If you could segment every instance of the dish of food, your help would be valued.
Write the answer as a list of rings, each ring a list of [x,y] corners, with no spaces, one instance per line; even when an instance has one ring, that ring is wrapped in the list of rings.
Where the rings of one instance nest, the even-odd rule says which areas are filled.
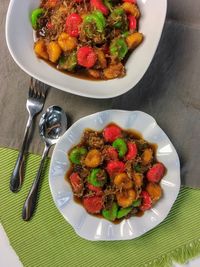
[[[101,131],[97,131],[90,129],[85,129],[82,137],[80,143],[70,150],[68,154],[69,159],[72,164],[66,176],[67,179],[70,183],[76,200],[80,202],[89,213],[94,214],[101,215],[107,220],[119,223],[122,219],[134,216],[142,216],[145,211],[151,209],[162,196],[162,189],[160,185],[161,180],[165,174],[165,166],[156,160],[156,151],[155,146],[149,143],[132,130],[126,130],[121,128],[115,124],[109,124]]]
[[[145,113],[138,111],[106,110],[83,118],[74,123],[59,140],[54,149],[50,165],[49,182],[52,196],[57,208],[64,217],[72,226],[77,234],[86,239],[95,241],[102,240],[121,240],[132,239],[142,235],[155,227],[166,218],[178,194],[180,187],[180,165],[178,156],[174,147],[167,136],[152,117]],[[104,213],[105,217],[101,215],[88,213],[81,203],[80,199],[74,198],[74,193],[69,179],[64,179],[67,173],[69,178],[75,167],[77,172],[80,174],[83,165],[77,164],[72,166],[69,158],[66,154],[71,154],[73,148],[77,147],[83,135],[84,129],[95,129],[95,132],[103,132],[101,131],[111,123],[120,126],[124,134],[127,130],[132,135],[131,140],[146,140],[147,146],[153,153],[153,158],[151,163],[148,168],[151,170],[151,166],[161,163],[165,168],[165,174],[163,177],[163,167],[162,170],[162,175],[156,178],[164,177],[159,182],[155,182],[155,180],[148,181],[144,174],[142,189],[151,195],[151,201],[144,202],[145,197],[140,194],[141,204],[133,211],[137,213],[139,208],[145,209],[144,213],[140,216],[129,216],[132,214],[120,214],[119,210],[128,208],[132,206],[126,208],[118,205],[117,210],[117,216],[122,218],[115,220],[110,220],[110,212]],[[117,146],[112,142],[108,142],[107,146],[111,147],[114,155],[119,158],[119,152],[115,153],[119,146],[112,148],[111,144]],[[108,183],[109,174],[107,174],[106,182],[100,191],[94,194],[104,194]],[[90,183],[97,185],[96,174],[93,170],[93,175],[89,177]],[[89,184],[90,189],[98,191],[96,187],[90,185],[87,181],[84,185],[85,193]],[[87,153],[93,149],[99,150],[99,148],[90,148],[87,144],[80,154],[85,153],[85,148],[87,149]],[[86,169],[97,169],[103,166],[107,166],[105,159],[103,164],[96,167],[87,167]],[[75,152],[69,157],[76,160],[78,154],[78,160],[80,153]],[[142,159],[145,153],[138,147],[137,156],[141,152]],[[136,173],[142,170],[136,164]],[[136,183],[142,182],[139,174]],[[127,175],[117,177],[118,181]],[[155,205],[150,206],[152,199]],[[134,185],[133,186],[134,192],[137,192]],[[75,179],[75,185],[77,180],[78,175]],[[156,143],[157,146],[151,145]],[[123,162],[123,159],[118,160]],[[149,189],[147,184],[150,184]],[[156,188],[153,187],[156,183]],[[148,204],[146,205],[142,207],[143,204]],[[132,129],[136,131],[129,131]],[[124,136],[121,137],[126,140]],[[117,197],[115,201],[117,204]]]
[[[39,7],[33,10],[31,14],[31,22],[36,35],[36,41],[34,45],[34,50],[37,56],[54,64],[57,69],[72,73],[78,78],[109,79],[113,79],[119,77],[125,76],[125,62],[128,58],[128,54],[136,48],[143,41],[143,34],[138,31],[140,12],[139,8],[135,0],[112,1],[110,0],[74,0],[70,1],[66,0],[42,0]]]
[[[79,79],[71,75],[67,75],[61,71],[59,71],[48,64],[43,60],[39,59],[35,54],[33,47],[34,40],[33,31],[30,21],[30,13],[39,6],[42,0],[20,0],[20,6],[16,0],[10,0],[6,20],[6,39],[8,48],[15,62],[26,72],[31,76],[53,87],[78,95],[94,98],[111,98],[125,93],[136,85],[145,73],[153,57],[160,39],[165,19],[167,7],[167,0],[159,1],[161,0],[136,0],[141,14],[139,21],[139,30],[145,37],[142,43],[131,53],[126,62],[126,75],[119,79],[99,80]]]

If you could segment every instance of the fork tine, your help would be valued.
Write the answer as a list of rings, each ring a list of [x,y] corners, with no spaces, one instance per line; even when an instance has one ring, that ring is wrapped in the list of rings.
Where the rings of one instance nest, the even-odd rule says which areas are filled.
[[[29,88],[28,97],[32,97],[34,92],[33,79],[31,76],[30,85],[29,83]]]
[[[37,82],[37,80],[32,77],[31,78],[31,90],[32,88],[31,92],[32,90],[32,95],[30,95],[34,98],[37,98],[37,92],[38,92],[36,84]]]
[[[45,99],[47,90],[47,86],[43,83],[39,81],[38,80],[31,77],[30,88],[30,92],[29,96],[31,96],[38,99]]]
[[[39,85],[39,81],[37,80],[35,80],[35,87],[34,85],[35,93],[35,97],[39,99],[40,99],[41,91],[41,89]]]
[[[43,98],[47,97],[46,96],[47,90],[47,86],[43,83],[39,81],[38,82],[38,87],[40,91],[40,96]]]

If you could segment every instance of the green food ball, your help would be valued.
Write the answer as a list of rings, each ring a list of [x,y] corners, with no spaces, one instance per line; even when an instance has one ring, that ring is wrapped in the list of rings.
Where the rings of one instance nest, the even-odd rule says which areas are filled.
[[[134,201],[132,205],[134,207],[139,207],[141,204],[141,199],[138,199]]]
[[[76,52],[73,52],[68,55],[62,56],[59,61],[58,66],[59,69],[65,69],[63,70],[73,71],[77,64]]]
[[[81,147],[77,147],[75,148],[70,152],[69,157],[70,161],[75,164],[80,164],[81,157],[85,155],[87,152],[87,150],[85,148]]]
[[[105,208],[102,212],[102,214],[104,217],[105,218],[110,221],[114,221],[116,219],[117,215],[118,207],[117,203],[114,202],[112,205],[111,209],[107,210]]]
[[[119,156],[121,159],[127,152],[127,146],[125,142],[122,138],[119,138],[115,140],[112,145],[115,149],[117,149]]]
[[[132,209],[132,207],[126,207],[128,208],[123,208],[119,210],[117,214],[117,218],[119,219],[127,215]]]
[[[38,26],[38,22],[37,21],[40,16],[44,13],[44,9],[40,8],[36,8],[38,9],[33,10],[31,14],[31,23],[34,30],[36,30]]]
[[[128,47],[124,39],[125,38],[120,38],[115,40],[111,43],[110,47],[110,51],[111,55],[115,56],[119,58],[121,60],[125,57],[128,51]]]
[[[98,180],[97,175],[101,170],[100,168],[95,168],[94,170],[93,168],[90,174],[87,179],[88,182],[94,186],[98,187],[102,187],[105,183],[107,179],[106,174],[105,175],[104,179],[100,180]]]

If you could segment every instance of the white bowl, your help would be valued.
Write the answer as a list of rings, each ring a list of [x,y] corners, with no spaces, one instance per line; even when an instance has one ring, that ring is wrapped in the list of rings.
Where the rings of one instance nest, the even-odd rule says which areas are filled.
[[[167,6],[167,0],[138,0],[138,3],[141,10],[142,16],[140,20],[140,24],[139,31],[143,33],[145,37],[143,42],[131,55],[126,64],[127,73],[125,77],[106,81],[95,81],[79,79],[65,74],[58,71],[36,57],[33,50],[33,33],[29,19],[31,11],[39,5],[40,0],[11,0],[9,6],[6,22],[6,39],[9,50],[16,63],[27,73],[45,83],[62,90],[78,95],[96,98],[111,98],[125,93],[136,85],[145,73],[155,53],[162,31],[165,19]]]
[[[49,182],[52,195],[55,203],[57,207],[66,220],[70,223],[78,235],[86,239],[95,241],[102,240],[123,240],[136,238],[142,235],[156,226],[163,221],[169,212],[178,194],[180,187],[180,165],[178,156],[176,151],[169,139],[153,118],[148,114],[138,111],[107,110],[83,118],[74,123],[59,140],[54,149],[50,165]],[[67,154],[70,148],[79,142],[84,129],[89,128],[100,130],[104,128],[109,122],[114,122],[123,128],[134,129],[140,132],[147,141],[158,144],[157,153],[157,160],[163,162],[167,169],[167,173],[161,181],[161,185],[163,189],[163,196],[151,210],[146,211],[142,217],[133,217],[127,220],[123,220],[120,224],[114,224],[102,218],[98,218],[87,213],[83,206],[77,204],[74,200],[70,184],[64,178],[66,173],[70,165]]]

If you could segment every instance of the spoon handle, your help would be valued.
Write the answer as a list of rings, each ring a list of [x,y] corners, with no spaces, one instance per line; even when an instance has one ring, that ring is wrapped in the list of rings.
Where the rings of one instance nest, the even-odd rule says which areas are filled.
[[[35,210],[36,205],[37,203],[39,187],[40,182],[41,178],[41,175],[44,163],[49,151],[50,146],[45,146],[45,147],[40,164],[36,177],[34,181],[27,197],[24,204],[22,212],[22,216],[23,220],[28,221],[32,216]]]
[[[29,134],[31,125],[32,125],[32,119],[34,119],[30,116],[27,123],[24,135],[24,137],[20,152],[19,151],[18,157],[16,161],[15,166],[10,179],[10,190],[13,192],[18,192],[20,189],[23,181],[24,169],[24,165],[25,153],[28,143]]]

